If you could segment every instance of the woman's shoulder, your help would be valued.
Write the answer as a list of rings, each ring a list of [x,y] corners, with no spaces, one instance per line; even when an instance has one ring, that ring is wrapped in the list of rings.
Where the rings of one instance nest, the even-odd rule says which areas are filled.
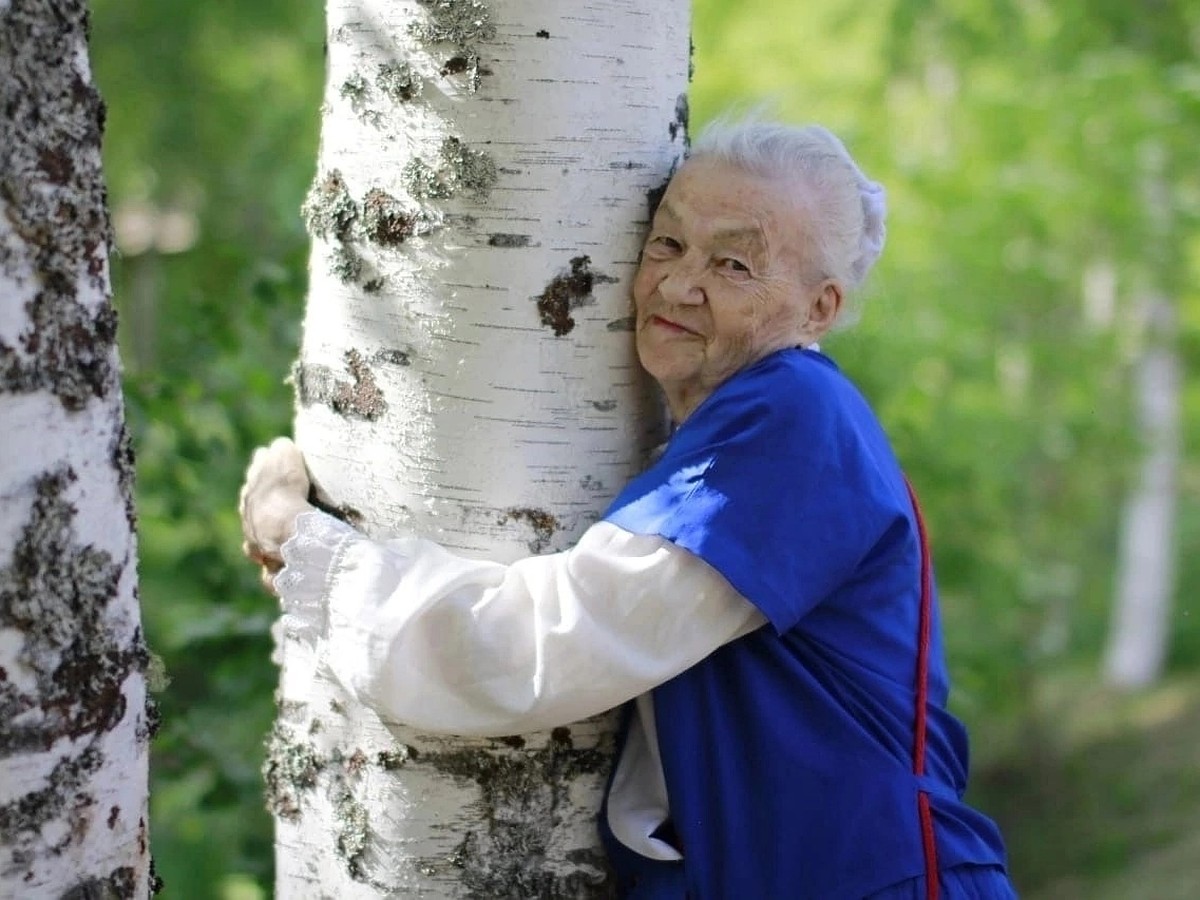
[[[789,405],[819,398],[835,396],[852,386],[834,360],[820,351],[806,348],[788,348],[773,353],[734,375],[714,393],[714,397],[724,394],[726,401],[751,395],[765,396],[773,400],[789,401]]]
[[[789,348],[772,354],[734,375],[718,388],[693,415],[697,422],[732,421],[763,426],[787,427],[804,421],[810,426],[823,419],[837,419],[849,414],[866,411],[866,405],[859,392],[831,358],[816,350]]]

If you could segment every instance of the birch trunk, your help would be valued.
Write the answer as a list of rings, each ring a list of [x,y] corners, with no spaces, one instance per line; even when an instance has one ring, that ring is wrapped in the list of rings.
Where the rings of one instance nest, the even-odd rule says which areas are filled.
[[[581,534],[662,438],[660,414],[634,358],[629,288],[649,209],[685,148],[690,11],[682,0],[648,6],[631,0],[437,0],[328,0],[328,72],[318,176],[304,210],[315,241],[302,351],[294,376],[298,399],[296,434],[324,497],[356,525],[380,538],[406,527],[468,554],[504,560],[566,548]],[[605,897],[613,890],[594,826],[612,751],[612,716],[529,735],[478,741],[421,734],[350,703],[298,645],[283,639],[279,717],[267,761],[268,797],[277,818],[278,897]]]
[[[1168,150],[1161,140],[1151,138],[1138,147],[1142,201],[1149,228],[1143,278],[1146,285],[1136,298],[1141,340],[1134,373],[1136,427],[1142,450],[1137,476],[1124,510],[1119,540],[1114,607],[1104,665],[1105,679],[1115,687],[1132,689],[1148,686],[1161,676],[1170,635],[1169,622],[1176,572],[1176,509],[1181,451],[1182,387],[1177,342],[1177,312],[1162,286],[1177,265],[1171,248],[1176,245]]]
[[[103,104],[91,81],[86,42],[86,10],[81,0],[15,0],[0,3],[0,359],[0,765],[0,898],[146,897],[150,890],[146,819],[148,718],[144,672],[147,661],[136,602],[132,458],[124,421],[108,270],[109,231],[100,156]]]
[[[1115,602],[1105,662],[1106,682],[1119,688],[1134,689],[1151,685],[1161,676],[1170,635],[1169,623],[1176,569],[1175,522],[1181,450],[1181,366],[1174,345],[1176,327],[1174,310],[1167,298],[1154,294],[1145,300],[1149,322],[1147,342],[1137,362],[1135,399],[1142,455],[1135,484],[1123,512],[1118,552]]]

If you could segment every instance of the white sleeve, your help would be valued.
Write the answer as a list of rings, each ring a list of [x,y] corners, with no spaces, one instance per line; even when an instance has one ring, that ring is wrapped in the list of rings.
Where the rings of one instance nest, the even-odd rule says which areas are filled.
[[[319,655],[347,690],[386,717],[429,731],[469,735],[498,735],[531,731],[577,721],[618,705],[684,671],[725,643],[766,623],[762,614],[701,559],[658,536],[635,535],[604,521],[591,527],[570,551],[526,558],[508,565],[459,557],[435,543],[413,537],[376,543],[323,513],[309,512],[297,518],[297,534],[281,549],[286,566],[275,581],[293,632],[316,643]]]

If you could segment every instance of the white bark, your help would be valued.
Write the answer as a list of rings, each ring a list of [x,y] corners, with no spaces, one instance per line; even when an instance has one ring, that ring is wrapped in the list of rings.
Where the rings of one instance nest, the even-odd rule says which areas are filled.
[[[1164,274],[1174,263],[1171,250],[1174,236],[1173,196],[1168,175],[1170,158],[1166,147],[1159,138],[1148,138],[1138,148],[1142,202],[1148,227],[1143,275],[1145,286],[1135,298],[1137,326],[1133,333],[1137,349],[1134,398],[1137,434],[1143,455],[1122,518],[1118,552],[1114,606],[1104,664],[1105,679],[1113,686],[1130,689],[1148,686],[1160,677],[1165,661],[1169,635],[1169,621],[1176,576],[1176,508],[1182,439],[1180,422],[1182,409],[1181,366],[1176,347],[1178,324],[1173,302],[1160,287]]]
[[[1135,399],[1142,456],[1137,477],[1123,514],[1117,563],[1115,604],[1105,662],[1107,683],[1127,689],[1149,686],[1161,676],[1169,640],[1169,622],[1176,577],[1175,521],[1181,451],[1181,383],[1180,364],[1173,340],[1176,329],[1174,309],[1164,296],[1151,296],[1145,300],[1150,322],[1149,339],[1137,362]]]
[[[658,411],[633,357],[629,289],[652,192],[661,188],[683,152],[689,58],[688,7],[682,0],[648,6],[631,0],[510,0],[504,3],[329,0],[329,69],[318,176],[305,211],[317,238],[297,388],[296,434],[325,497],[372,535],[410,528],[458,550],[502,560],[569,547],[643,461],[644,451],[662,439]],[[466,740],[418,734],[348,702],[296,644],[284,643],[280,716],[267,765],[269,793],[277,815],[277,894],[281,897],[600,897],[610,893],[594,821],[612,747],[612,717],[505,740]]]
[[[146,897],[150,890],[146,816],[148,732],[144,649],[136,601],[131,458],[124,423],[108,277],[108,230],[100,162],[102,104],[90,80],[82,3],[17,0],[0,8],[0,134],[0,373],[0,639],[0,898]]]

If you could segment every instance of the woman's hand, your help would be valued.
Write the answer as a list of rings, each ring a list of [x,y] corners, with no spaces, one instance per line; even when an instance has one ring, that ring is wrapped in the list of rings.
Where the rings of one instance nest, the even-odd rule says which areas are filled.
[[[254,453],[239,496],[239,507],[245,539],[242,550],[248,558],[262,567],[262,581],[267,590],[274,593],[274,578],[284,564],[279,549],[292,536],[296,515],[314,508],[307,501],[310,485],[302,454],[291,440],[283,437],[274,440],[269,446],[257,449]]]

